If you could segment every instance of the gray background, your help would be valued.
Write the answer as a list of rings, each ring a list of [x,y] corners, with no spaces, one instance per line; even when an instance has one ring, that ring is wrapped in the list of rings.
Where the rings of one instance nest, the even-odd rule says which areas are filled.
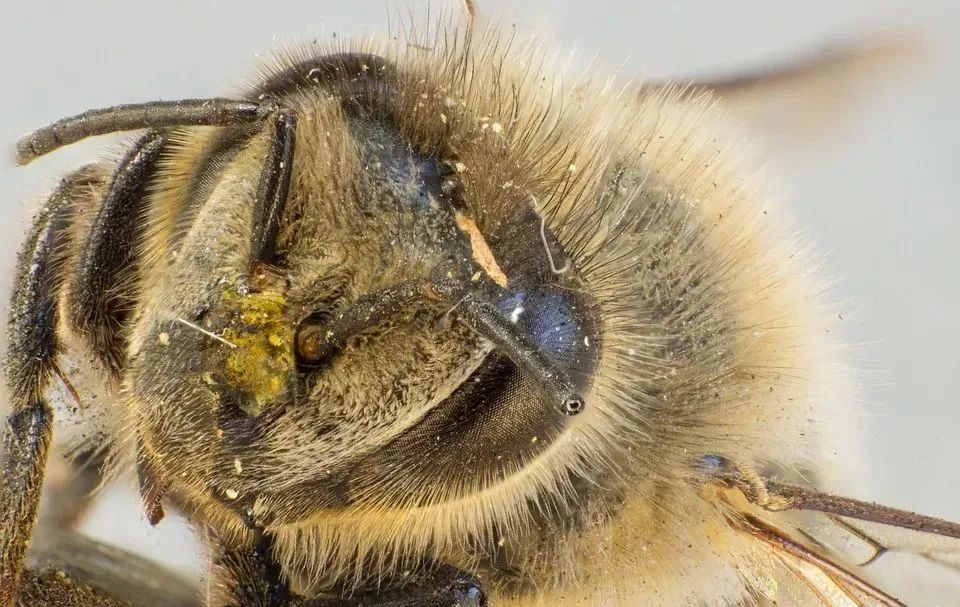
[[[831,271],[842,278],[831,294],[844,303],[844,334],[859,368],[864,370],[862,396],[870,412],[858,429],[864,438],[867,472],[851,490],[864,497],[960,521],[959,447],[957,443],[960,324],[956,190],[960,119],[956,116],[960,86],[960,9],[956,0],[875,1],[833,0],[775,2],[764,0],[746,2],[625,0],[615,2],[478,0],[482,14],[553,36],[564,50],[576,49],[584,61],[596,54],[599,64],[655,78],[721,73],[783,59],[826,42],[893,25],[921,27],[929,44],[928,61],[913,74],[850,99],[851,114],[827,131],[808,137],[758,130],[755,134],[778,190],[788,200],[796,222],[828,255]],[[4,83],[0,138],[9,151],[17,136],[48,121],[92,107],[142,100],[217,95],[243,80],[256,52],[267,52],[277,41],[335,31],[349,34],[384,27],[387,8],[405,4],[358,0],[353,3],[313,0],[302,1],[160,2],[43,0],[4,3],[0,28],[0,82]],[[16,170],[8,159],[0,163],[0,199],[6,210],[0,230],[1,267],[7,268],[32,207],[30,201],[53,184],[58,173],[109,147],[107,138],[77,145]],[[181,546],[190,538],[186,528],[168,522],[149,531],[125,491],[116,490],[90,517],[87,527],[116,541],[136,544],[189,570],[197,555]],[[5,291],[11,277],[4,271],[0,281]]]

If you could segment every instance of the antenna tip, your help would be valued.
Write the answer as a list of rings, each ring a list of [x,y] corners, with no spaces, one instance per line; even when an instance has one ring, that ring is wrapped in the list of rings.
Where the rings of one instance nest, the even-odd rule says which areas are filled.
[[[579,414],[585,409],[585,403],[582,397],[577,394],[572,394],[564,399],[561,408],[562,413],[567,416],[571,416]]]

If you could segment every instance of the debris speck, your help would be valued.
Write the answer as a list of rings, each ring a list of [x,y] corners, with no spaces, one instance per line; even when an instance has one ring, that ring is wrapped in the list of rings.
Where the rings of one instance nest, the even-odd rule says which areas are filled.
[[[233,463],[234,464],[234,468],[237,473],[238,474],[242,473],[243,470],[242,465],[239,459],[240,458],[236,458]]]
[[[169,334],[165,332],[161,332],[158,336],[158,342],[164,346],[169,346],[170,342]]]
[[[238,498],[239,494],[236,490],[232,489],[226,489],[225,492],[226,497],[232,500],[234,500]]]
[[[489,246],[474,220],[460,211],[455,211],[454,218],[458,229],[469,237],[473,258],[493,281],[505,289],[508,285],[508,279],[499,266]]]
[[[181,318],[176,318],[177,321],[186,326],[228,346],[232,348],[237,348],[237,345],[212,332],[205,329],[196,324]]]

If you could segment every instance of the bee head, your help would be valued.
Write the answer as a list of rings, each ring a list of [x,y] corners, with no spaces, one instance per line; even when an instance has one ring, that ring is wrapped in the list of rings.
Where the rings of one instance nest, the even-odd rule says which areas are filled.
[[[260,139],[197,134],[188,147],[236,146],[204,172],[206,198],[189,232],[177,245],[177,263],[157,304],[171,308],[150,316],[131,385],[139,413],[141,442],[187,504],[209,506],[243,525],[252,516],[262,524],[294,525],[322,511],[451,503],[510,479],[549,450],[590,410],[590,394],[603,347],[599,311],[572,257],[554,235],[533,191],[519,177],[510,178],[499,128],[486,127],[472,144],[435,145],[396,122],[398,107],[407,101],[401,87],[372,84],[366,89],[352,76],[342,104],[330,102],[330,95],[295,92],[284,100],[298,115],[297,147],[288,203],[278,237],[276,265],[250,272],[244,247],[250,242],[252,199],[265,142]],[[168,345],[156,346],[162,332]]]

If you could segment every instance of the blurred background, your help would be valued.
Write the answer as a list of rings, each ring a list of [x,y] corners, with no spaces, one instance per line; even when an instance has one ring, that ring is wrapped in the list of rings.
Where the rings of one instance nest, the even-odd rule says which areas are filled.
[[[924,55],[897,67],[873,66],[863,84],[844,91],[839,106],[823,106],[837,116],[798,126],[798,114],[811,108],[787,88],[774,105],[733,115],[747,131],[776,191],[793,215],[793,224],[826,253],[829,273],[839,278],[830,296],[843,304],[842,335],[858,368],[867,415],[857,429],[864,445],[862,462],[842,459],[831,464],[854,475],[849,494],[960,521],[959,444],[960,342],[960,238],[956,235],[960,86],[960,3],[950,0],[672,1],[477,0],[480,18],[518,25],[520,32],[541,32],[585,65],[591,58],[600,69],[657,80],[706,76],[720,77],[784,63],[831,43],[850,41],[875,32],[909,29],[924,38]],[[6,218],[0,225],[0,268],[12,268],[15,249],[39,199],[65,171],[109,148],[110,137],[84,142],[18,169],[11,161],[14,140],[28,130],[81,110],[117,103],[221,95],[244,81],[257,52],[267,52],[279,42],[307,36],[385,31],[388,11],[426,11],[424,2],[306,0],[166,2],[36,0],[5,3],[0,31],[0,78],[6,91],[0,116],[0,141],[11,153],[0,162],[0,194]],[[148,528],[129,486],[113,488],[84,521],[85,530],[168,561],[182,571],[195,574],[198,556],[186,527],[170,516],[156,529]],[[460,10],[460,0],[432,0],[432,9]],[[9,290],[10,270],[0,272],[0,290]]]

